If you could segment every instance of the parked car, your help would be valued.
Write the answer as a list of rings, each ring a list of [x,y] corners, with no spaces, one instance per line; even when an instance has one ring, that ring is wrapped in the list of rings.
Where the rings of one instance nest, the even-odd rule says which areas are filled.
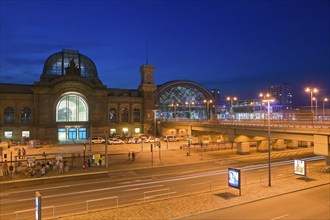
[[[159,138],[150,137],[146,139],[145,138],[144,142],[149,143],[155,143],[160,141]]]
[[[142,142],[143,141],[139,138],[133,137],[129,139],[128,142],[130,144],[137,144]]]
[[[109,138],[108,143],[112,145],[117,144],[124,144],[124,141],[120,139],[114,138],[111,139],[110,140]]]
[[[173,142],[178,141],[180,140],[176,137],[172,135],[168,135],[170,136],[165,136],[164,141],[167,142]]]
[[[105,143],[105,139],[101,137],[92,137],[91,142],[94,144],[100,144]]]

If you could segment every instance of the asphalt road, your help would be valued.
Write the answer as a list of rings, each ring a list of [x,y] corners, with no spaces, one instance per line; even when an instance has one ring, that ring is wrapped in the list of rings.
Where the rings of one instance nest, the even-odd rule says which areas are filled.
[[[146,169],[140,169],[129,171],[107,172],[103,174],[79,177],[72,178],[66,181],[61,181],[57,179],[47,182],[38,181],[28,182],[23,185],[13,185],[5,190],[1,190],[1,219],[11,219],[15,213],[21,218],[23,216],[28,219],[34,216],[34,196],[36,191],[40,192],[42,196],[43,208],[48,207],[44,212],[44,215],[50,215],[56,206],[55,215],[86,211],[88,202],[88,209],[117,206],[117,202],[121,205],[144,202],[157,198],[165,198],[171,195],[179,195],[225,188],[227,187],[227,170],[228,166],[237,165],[235,160],[225,160],[221,161],[171,166]],[[244,180],[243,184],[260,181],[260,177],[266,178],[267,174],[266,166],[259,166],[251,165],[253,160],[251,157],[251,162],[247,162],[239,166],[243,168]],[[292,169],[292,165],[283,165],[279,164],[273,167],[273,178],[282,177],[288,173],[288,170]]]
[[[275,197],[258,201],[219,210],[182,218],[183,219],[200,219],[198,220],[207,219],[209,220],[214,219],[253,219],[272,220],[297,219],[301,220],[324,219],[330,219],[330,208],[329,204],[330,198],[330,184],[320,186]]]

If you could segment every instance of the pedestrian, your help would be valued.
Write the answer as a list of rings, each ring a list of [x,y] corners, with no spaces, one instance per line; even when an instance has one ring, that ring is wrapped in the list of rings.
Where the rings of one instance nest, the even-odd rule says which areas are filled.
[[[18,148],[18,158],[21,159],[21,150],[22,149]]]
[[[83,169],[86,169],[86,160],[84,160],[83,163]]]
[[[102,160],[100,156],[98,163],[99,165],[100,168],[102,164]]]
[[[61,159],[59,162],[59,173],[62,174],[63,172],[64,165]]]
[[[135,152],[133,150],[132,155],[132,160],[135,160]]]
[[[91,157],[89,153],[88,156],[88,167],[91,167]]]
[[[129,150],[128,157],[129,161],[131,158],[131,152]]]
[[[8,175],[9,174],[7,161],[6,159],[2,167],[3,175],[4,180]]]
[[[22,150],[23,156],[23,160],[25,158],[26,152],[25,148],[23,146]]]

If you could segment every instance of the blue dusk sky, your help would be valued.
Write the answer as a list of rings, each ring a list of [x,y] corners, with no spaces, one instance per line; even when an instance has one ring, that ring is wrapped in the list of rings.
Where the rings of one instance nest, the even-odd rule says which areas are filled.
[[[65,49],[77,50],[95,62],[100,80],[110,88],[123,88],[136,89],[140,81],[139,67],[146,63],[146,42],[148,42],[148,63],[155,66],[155,83],[160,84],[173,80],[190,80],[196,82],[209,89],[219,89],[223,98],[228,95],[244,99],[257,98],[258,92],[267,90],[269,86],[287,82],[292,86],[295,105],[308,105],[310,101],[309,96],[304,91],[305,86],[313,86],[320,89],[319,99],[330,95],[330,1],[305,0],[287,1],[215,1],[199,0],[191,1],[87,1],[65,0],[57,1],[27,0],[23,1],[1,0],[0,79],[0,83],[29,84],[39,81],[45,60],[52,54]]]

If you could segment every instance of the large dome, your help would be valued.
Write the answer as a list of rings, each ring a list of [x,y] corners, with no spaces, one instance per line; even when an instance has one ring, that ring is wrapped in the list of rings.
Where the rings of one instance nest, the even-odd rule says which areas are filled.
[[[44,65],[43,71],[43,75],[66,75],[72,72],[72,70],[84,78],[91,79],[98,79],[98,76],[95,64],[91,59],[86,56],[81,54],[76,50],[63,50],[60,52],[55,53],[48,57]]]

